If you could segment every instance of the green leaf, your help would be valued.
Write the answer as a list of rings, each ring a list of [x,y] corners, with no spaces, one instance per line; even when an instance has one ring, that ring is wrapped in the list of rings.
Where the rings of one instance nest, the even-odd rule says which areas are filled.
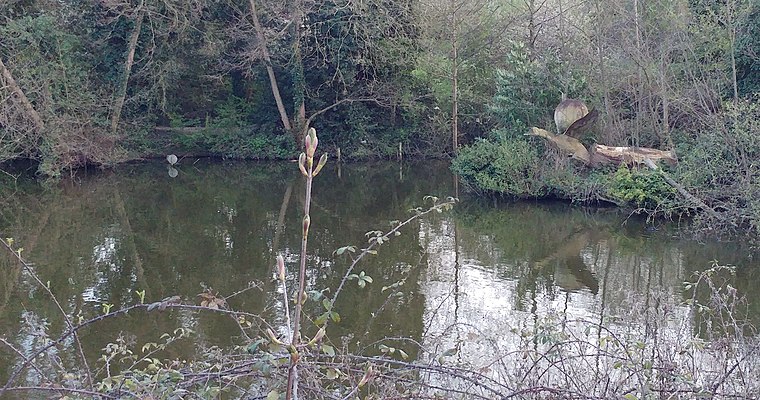
[[[345,253],[346,251],[354,253],[356,252],[356,247],[354,246],[346,246],[338,248],[335,252],[335,254],[339,256]]]
[[[635,395],[631,394],[627,394],[623,396],[624,399],[629,400],[638,400],[638,399]]]
[[[338,324],[341,320],[341,318],[340,315],[336,312],[331,312],[333,311],[329,312],[329,316],[334,322],[338,322]]]
[[[259,346],[265,343],[267,343],[267,340],[262,338],[252,343],[248,346],[246,347],[246,351],[250,354],[255,354],[259,348]]]
[[[320,326],[324,325],[327,321],[329,317],[329,312],[327,312],[320,315],[320,316],[315,319],[315,324],[319,326]]]
[[[269,392],[266,398],[266,400],[278,400],[280,396],[278,391],[273,389],[273,390]]]
[[[321,347],[321,351],[325,354],[332,357],[333,356],[335,356],[335,351],[333,347],[329,345],[325,344],[324,343]]]

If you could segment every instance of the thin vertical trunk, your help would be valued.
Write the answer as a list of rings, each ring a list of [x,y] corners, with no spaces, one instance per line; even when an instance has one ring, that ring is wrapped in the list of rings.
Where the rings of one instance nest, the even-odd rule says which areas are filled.
[[[452,5],[452,77],[451,75],[452,83],[452,146],[454,155],[458,154],[458,62],[458,22],[456,18],[456,10]]]
[[[737,2],[733,0],[729,0],[726,6],[728,10],[728,18],[726,18],[726,22],[729,27],[729,39],[732,74],[733,96],[733,101],[735,105],[739,99],[738,90],[737,72],[736,61],[736,50],[735,52],[736,45],[737,27],[739,16],[738,6]]]
[[[635,134],[633,140],[633,145],[638,147],[640,143],[642,110],[642,99],[643,95],[641,62],[642,54],[641,37],[639,15],[639,7],[638,0],[634,0],[634,22],[635,30],[636,52],[636,57],[638,62],[637,67],[637,78],[636,87],[634,90],[636,94],[636,106],[635,129]]]
[[[255,4],[255,0],[249,0],[254,27],[265,64],[269,79],[271,88],[281,120],[287,132],[292,132],[292,127],[280,93],[275,73],[273,69],[270,55],[266,43],[266,39],[263,28],[260,22]]]
[[[674,145],[672,140],[669,128],[669,99],[667,93],[662,93],[662,109],[663,107],[662,115],[662,119],[664,143],[662,143],[665,147],[672,150]]]
[[[529,51],[529,55],[531,62],[535,57],[535,42],[537,38],[536,32],[535,17],[536,12],[534,0],[530,0],[527,4],[529,8],[529,19],[528,26],[529,36],[528,41]]]
[[[660,96],[662,104],[662,118],[661,141],[661,145],[668,149],[673,149],[674,145],[672,140],[669,126],[670,124],[669,117],[670,119],[670,104],[667,84],[668,80],[668,72],[667,63],[669,59],[669,54],[665,51],[661,57],[660,88]]]
[[[297,144],[301,142],[309,127],[305,126],[306,120],[305,97],[305,80],[302,56],[300,43],[301,31],[301,25],[303,22],[303,0],[294,0],[294,27],[295,32],[294,37],[294,56],[293,60],[297,75],[294,80],[296,96],[296,126],[297,130],[295,139]]]
[[[733,94],[733,98],[734,104],[738,103],[739,98],[738,91],[737,71],[736,60],[736,53],[735,48],[736,44],[736,35],[735,28],[736,27],[732,28],[730,44],[731,46],[731,60],[732,74]]]
[[[458,71],[457,48],[456,41],[454,41],[453,50],[454,57],[453,61],[452,82],[452,131],[453,151],[455,155],[458,153]]]
[[[3,62],[2,58],[0,58],[0,73],[13,93],[18,97],[27,115],[33,122],[37,131],[42,131],[44,128],[44,124],[41,117],[18,84],[13,77],[10,71]]]
[[[134,27],[129,40],[127,59],[125,63],[123,76],[120,84],[119,91],[114,103],[111,121],[111,131],[115,132],[118,126],[125,101],[128,87],[128,83],[133,65],[136,48],[140,33],[144,17],[144,0],[143,0],[137,10],[137,14]]]
[[[607,122],[609,123],[609,118],[613,117],[613,111],[610,105],[609,97],[609,89],[607,79],[607,73],[604,58],[604,48],[602,43],[604,31],[603,31],[601,22],[596,22],[596,30],[597,52],[599,67],[600,79],[602,86],[602,91],[605,114],[607,118]],[[596,18],[600,19],[602,14],[602,10],[600,5],[601,1],[597,1],[595,5],[596,11]]]

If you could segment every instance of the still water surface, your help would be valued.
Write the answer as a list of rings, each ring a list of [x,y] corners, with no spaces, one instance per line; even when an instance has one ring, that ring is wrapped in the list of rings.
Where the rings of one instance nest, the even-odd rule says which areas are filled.
[[[429,195],[462,198],[453,211],[417,220],[358,267],[374,280],[362,289],[353,280],[335,305],[343,320],[331,327],[330,337],[343,337],[358,351],[373,353],[373,343],[383,338],[410,337],[422,344],[446,348],[482,336],[509,348],[509,332],[551,314],[625,325],[633,310],[649,308],[655,302],[672,304],[689,324],[677,327],[700,334],[700,323],[681,302],[686,298],[683,282],[715,261],[738,266],[734,287],[749,298],[750,314],[755,321],[760,313],[760,265],[742,243],[698,242],[682,239],[677,224],[651,224],[612,208],[588,208],[559,203],[516,203],[484,201],[462,195],[445,162],[412,164],[387,163],[331,165],[315,180],[311,227],[308,290],[336,289],[350,260],[332,253],[341,246],[366,244],[366,231],[389,229],[389,221],[403,219]],[[231,299],[231,308],[260,314],[283,330],[282,296],[272,279],[274,257],[278,252],[286,257],[290,284],[294,285],[305,184],[294,163],[214,163],[182,159],[177,178],[170,178],[166,166],[159,163],[125,166],[114,171],[83,174],[50,188],[25,180],[5,195],[0,227],[3,237],[11,237],[71,316],[89,318],[103,312],[104,303],[116,309],[138,302],[137,292],[144,290],[146,303],[179,294],[186,303],[199,304],[197,295],[208,288],[225,296],[256,282],[261,287]],[[203,346],[240,344],[237,325],[227,318],[176,310],[128,315],[106,321],[83,332],[84,352],[95,362],[103,347],[121,334],[141,345],[179,327],[192,328],[197,336],[169,349],[168,357],[190,357]],[[44,333],[56,338],[65,328],[55,307],[34,281],[5,253],[0,260],[0,335],[26,352],[42,343]],[[0,346],[0,382],[4,382],[19,359]],[[60,355],[64,363],[75,363],[73,344],[67,341]],[[403,290],[389,299],[382,287],[404,280]],[[21,378],[35,384],[33,373]]]

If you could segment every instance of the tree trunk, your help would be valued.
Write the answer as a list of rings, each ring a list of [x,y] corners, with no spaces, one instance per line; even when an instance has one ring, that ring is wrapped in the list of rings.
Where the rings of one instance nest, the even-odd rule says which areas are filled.
[[[280,93],[275,73],[273,69],[270,55],[266,43],[266,39],[263,28],[260,22],[255,4],[255,0],[249,0],[254,27],[259,43],[259,47],[262,53],[268,75],[273,96],[275,100],[280,116],[282,122],[287,132],[292,132],[292,127]]]
[[[42,131],[44,128],[44,124],[42,119],[21,88],[14,79],[9,69],[6,67],[1,58],[0,59],[0,74],[1,74],[13,93],[17,96],[21,102],[23,107],[25,110],[27,115],[33,122],[37,131]]]
[[[618,165],[623,164],[645,164],[647,160],[656,161],[664,161],[671,164],[675,164],[677,160],[673,152],[649,148],[633,147],[619,147],[596,144],[587,149],[579,140],[567,135],[555,135],[545,130],[533,127],[526,135],[543,137],[553,144],[560,150],[566,153],[571,157],[582,162],[586,165],[593,168],[603,165],[610,164]]]
[[[456,35],[453,41],[452,49],[453,47],[453,57],[452,80],[452,143],[453,151],[455,155],[458,153],[458,69],[457,50]]]
[[[114,103],[111,124],[111,131],[116,132],[120,119],[121,114],[126,97],[128,86],[128,82],[131,74],[131,70],[133,65],[136,48],[140,33],[144,17],[144,0],[143,0],[138,7],[137,14],[134,27],[130,37],[127,58],[124,68],[124,72],[122,80],[120,84],[119,93],[116,98]]]
[[[674,165],[677,161],[673,152],[649,148],[635,147],[618,147],[595,144],[590,148],[591,160],[591,165],[596,166],[606,164],[613,164],[617,165],[624,164],[646,164],[647,159],[656,162],[661,160]]]
[[[642,53],[642,48],[639,15],[639,4],[638,0],[634,0],[633,4],[634,10],[634,19],[635,35],[637,70],[637,78],[636,87],[634,88],[636,105],[635,130],[633,137],[633,145],[637,147],[640,143],[641,133],[641,120],[643,112],[643,108],[642,103],[644,95],[642,86],[643,74],[641,65]]]
[[[730,38],[731,50],[730,49],[731,55],[732,79],[733,91],[733,100],[734,104],[737,104],[739,99],[738,88],[737,74],[736,55],[735,46],[736,48],[736,38],[735,25],[732,29]]]

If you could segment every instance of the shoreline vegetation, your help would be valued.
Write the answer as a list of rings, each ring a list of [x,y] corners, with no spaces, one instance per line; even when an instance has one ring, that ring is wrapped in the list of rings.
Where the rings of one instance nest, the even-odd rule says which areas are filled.
[[[0,5],[0,163],[23,158],[35,161],[38,175],[54,179],[84,166],[109,167],[128,160],[154,155],[197,153],[237,159],[293,159],[308,127],[320,129],[324,150],[334,153],[340,148],[341,160],[452,157],[454,169],[468,186],[479,192],[517,198],[557,198],[577,202],[609,202],[659,216],[695,215],[703,228],[757,233],[760,228],[760,74],[760,4],[751,0],[654,2],[645,6],[634,0],[594,1],[570,6],[561,0],[519,3],[479,0],[452,0],[444,6],[429,0],[390,0],[321,2],[250,0],[177,2],[173,0],[134,0],[72,1],[18,0]],[[552,111],[564,97],[581,100],[595,111],[596,121],[577,141],[587,148],[622,147],[674,154],[677,162],[657,172],[628,165],[590,169],[558,152],[545,138],[555,130]],[[543,137],[525,137],[533,126]]]

